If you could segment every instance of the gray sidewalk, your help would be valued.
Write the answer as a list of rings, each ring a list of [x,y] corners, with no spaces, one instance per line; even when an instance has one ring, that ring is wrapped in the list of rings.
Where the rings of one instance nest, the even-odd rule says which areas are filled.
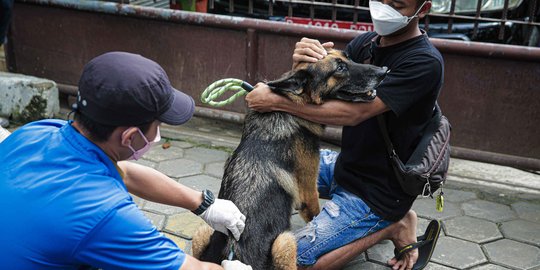
[[[430,263],[426,269],[540,269],[540,175],[505,167],[455,159],[451,163],[448,181],[445,190],[445,204],[443,213],[435,211],[435,200],[419,198],[413,206],[419,217],[418,233],[422,235],[430,219],[440,219],[443,223],[443,230]],[[162,127],[162,138],[170,140],[171,147],[165,150],[159,145],[152,149],[139,163],[156,168],[181,183],[199,190],[207,188],[218,194],[224,162],[239,142],[241,131],[240,125],[230,124],[196,117],[181,127]],[[184,250],[191,252],[191,237],[196,229],[203,221],[188,211],[150,202],[136,198],[137,204],[161,231],[176,242]],[[389,269],[384,263],[394,255],[392,242],[386,241],[373,247],[356,259],[345,269]],[[293,230],[301,227],[305,224],[296,214],[292,216]],[[339,149],[331,144],[322,146]]]

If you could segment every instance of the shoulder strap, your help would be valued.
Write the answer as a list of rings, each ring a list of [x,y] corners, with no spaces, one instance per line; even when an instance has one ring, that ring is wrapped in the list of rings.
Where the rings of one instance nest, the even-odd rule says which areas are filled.
[[[389,136],[388,129],[386,123],[386,119],[384,115],[385,114],[381,114],[377,116],[377,118],[382,135],[386,145],[388,155],[391,157],[395,155],[396,155],[394,148]]]
[[[394,159],[400,160],[396,153],[392,143],[390,139],[386,123],[386,120],[384,114],[381,114],[377,116],[378,123],[384,139],[389,159],[390,159],[391,166],[393,171],[396,178],[397,180],[401,182],[403,177],[394,163]]]

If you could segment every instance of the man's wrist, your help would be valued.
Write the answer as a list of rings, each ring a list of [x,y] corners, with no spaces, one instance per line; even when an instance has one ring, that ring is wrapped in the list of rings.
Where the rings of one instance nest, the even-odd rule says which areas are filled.
[[[206,189],[202,191],[202,195],[203,199],[202,203],[198,206],[198,208],[192,211],[194,214],[199,215],[201,214],[208,209],[208,207],[214,203],[215,201],[215,197],[213,193],[209,190]]]

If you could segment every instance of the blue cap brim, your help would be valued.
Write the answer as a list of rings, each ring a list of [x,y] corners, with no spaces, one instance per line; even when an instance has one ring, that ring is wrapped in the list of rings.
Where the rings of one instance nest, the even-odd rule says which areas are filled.
[[[173,88],[174,95],[172,103],[169,109],[162,114],[157,118],[160,121],[170,125],[180,125],[186,122],[191,119],[194,113],[195,107],[195,103],[192,97],[189,96],[180,91]]]

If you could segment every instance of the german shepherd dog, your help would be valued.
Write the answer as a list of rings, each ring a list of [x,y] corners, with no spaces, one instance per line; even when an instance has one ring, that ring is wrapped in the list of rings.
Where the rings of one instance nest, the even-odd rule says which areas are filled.
[[[299,214],[307,222],[311,221],[320,211],[316,184],[319,166],[319,139],[323,132],[323,125],[308,121],[284,112],[261,113],[254,111],[249,111],[245,119],[242,137],[239,145],[226,163],[218,198],[232,200],[246,217],[245,229],[238,242],[232,236],[213,231],[209,226],[200,227],[193,237],[193,256],[202,260],[218,263],[231,257],[252,266],[254,270],[271,269],[296,269],[296,240],[292,233],[288,232],[293,207],[299,210]],[[276,93],[283,95],[298,104],[322,104],[325,99],[337,99],[356,102],[369,102],[375,98],[375,88],[385,76],[387,69],[353,62],[342,51],[330,50],[325,58],[315,63],[302,63],[279,79],[268,83],[269,87]]]

